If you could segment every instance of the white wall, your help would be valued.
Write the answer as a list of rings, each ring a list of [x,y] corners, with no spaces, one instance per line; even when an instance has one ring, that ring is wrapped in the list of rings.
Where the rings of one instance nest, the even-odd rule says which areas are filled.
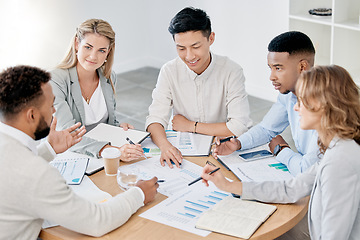
[[[112,26],[116,34],[116,66],[126,65],[137,60],[142,58],[150,46],[145,46],[143,42],[149,31],[146,17],[148,6],[148,1],[144,0],[119,1],[105,0],[30,0],[14,0],[10,1],[4,0],[0,0],[0,8],[3,12],[0,15],[0,21],[2,25],[2,36],[0,39],[0,68],[17,64],[29,64],[34,65],[48,69],[54,67],[60,62],[68,48],[70,41],[74,34],[77,26],[86,19],[93,18],[100,18],[108,21]],[[140,60],[133,68],[144,66]]]
[[[146,66],[150,66],[160,68],[163,63],[177,56],[171,35],[167,31],[169,22],[174,15],[185,6],[192,6],[204,9],[210,15],[216,38],[211,50],[216,54],[228,56],[243,67],[247,78],[246,87],[249,94],[262,98],[275,101],[277,94],[268,79],[269,72],[266,61],[267,47],[268,42],[276,35],[288,30],[288,0],[282,0],[184,0],[180,1],[158,0],[133,0],[129,1],[121,0],[63,0],[59,1],[51,0],[0,0],[0,20],[2,32],[0,39],[0,69],[17,64],[25,64],[34,65],[48,69],[53,68],[62,58],[75,31],[76,26],[88,18],[101,18],[107,20],[113,27],[116,33],[116,54],[114,68],[115,72],[123,72]]]

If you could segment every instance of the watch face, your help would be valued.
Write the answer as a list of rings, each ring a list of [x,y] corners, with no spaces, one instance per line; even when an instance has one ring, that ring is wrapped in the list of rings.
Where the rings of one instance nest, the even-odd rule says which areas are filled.
[[[274,151],[274,155],[277,156],[277,155],[280,151],[281,150],[281,146],[279,144],[275,146]]]

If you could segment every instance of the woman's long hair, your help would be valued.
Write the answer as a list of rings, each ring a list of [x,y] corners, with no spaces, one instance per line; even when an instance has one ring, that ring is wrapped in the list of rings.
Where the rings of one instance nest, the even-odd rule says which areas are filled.
[[[317,66],[308,71],[303,72],[299,78],[296,85],[296,93],[303,103],[305,108],[311,111],[319,111],[320,109],[324,110],[324,114],[322,115],[320,124],[325,134],[338,137],[344,139],[353,139],[360,145],[360,108],[359,89],[347,71],[342,67],[335,65],[331,65],[329,66]],[[320,149],[321,154],[326,151],[326,148],[319,138],[318,142]],[[311,105],[312,99],[321,104],[319,108]]]
[[[111,79],[112,68],[114,60],[115,44],[115,33],[109,23],[103,20],[99,19],[89,19],[79,25],[74,36],[73,37],[70,43],[70,46],[68,51],[64,58],[57,67],[63,69],[67,69],[76,66],[78,61],[76,55],[76,47],[75,49],[76,42],[76,38],[81,42],[84,38],[87,33],[95,33],[105,37],[110,40],[109,50],[108,55],[106,61],[101,67],[101,69],[105,77],[110,80],[111,85],[114,91],[115,89],[113,83]]]

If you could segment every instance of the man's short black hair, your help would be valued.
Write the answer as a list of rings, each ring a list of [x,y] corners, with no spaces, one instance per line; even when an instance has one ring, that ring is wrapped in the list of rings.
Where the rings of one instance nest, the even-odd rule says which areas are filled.
[[[192,7],[186,7],[176,14],[175,16],[171,21],[168,29],[171,34],[172,34],[173,38],[175,34],[191,31],[202,31],[203,35],[208,38],[210,36],[211,32],[211,22],[209,17],[206,13],[206,12],[200,9],[196,9]]]
[[[30,104],[34,104],[34,103],[43,93],[41,86],[46,83],[50,80],[50,74],[47,72],[39,68],[30,66],[15,66],[7,69],[0,73],[0,114],[6,118],[14,115],[22,111],[26,107]]]
[[[268,47],[268,51],[271,52],[286,52],[290,54],[288,55],[298,54],[300,53],[315,54],[315,49],[311,40],[307,35],[301,32],[295,31],[290,31],[281,34],[277,36],[269,43]]]

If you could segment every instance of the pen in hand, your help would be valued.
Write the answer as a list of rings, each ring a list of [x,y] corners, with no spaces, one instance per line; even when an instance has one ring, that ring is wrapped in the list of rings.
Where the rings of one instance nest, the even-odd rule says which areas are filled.
[[[189,186],[201,180],[203,178],[201,177],[198,178],[188,184],[188,186]],[[220,169],[221,168],[216,168],[216,169],[208,173],[210,175],[214,173]]]
[[[127,137],[126,136],[126,140],[130,143],[129,144],[135,145],[135,144],[132,140]],[[144,155],[145,159],[148,159],[145,154],[144,152]]]
[[[229,141],[233,138],[236,138],[236,136],[232,136],[222,139],[221,138],[219,142],[221,143]],[[215,142],[210,145],[216,145],[216,142]]]

